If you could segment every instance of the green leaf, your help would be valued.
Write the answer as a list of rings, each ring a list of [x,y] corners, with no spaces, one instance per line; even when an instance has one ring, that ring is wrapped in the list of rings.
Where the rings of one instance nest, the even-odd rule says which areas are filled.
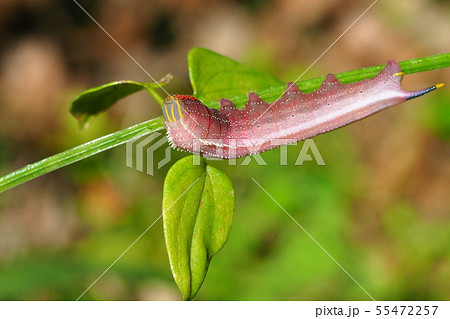
[[[193,95],[204,102],[211,100],[217,101],[224,97],[232,99],[233,96],[239,95],[272,87],[277,87],[285,85],[283,82],[266,73],[253,69],[234,60],[209,50],[202,48],[192,48],[188,55],[188,60],[190,79],[193,90]]]
[[[162,100],[153,89],[161,87],[158,85],[164,85],[167,83],[144,83],[126,80],[127,81],[116,81],[86,90],[73,99],[71,104],[70,113],[79,120],[80,126],[84,126],[92,116],[94,116],[110,107],[119,100],[131,94],[139,91],[145,89],[161,104]]]
[[[197,156],[188,156],[175,163],[169,171],[165,180],[163,194],[164,230],[165,238],[172,274],[185,300],[191,300],[197,293],[201,286],[206,275],[211,258],[223,247],[228,238],[234,214],[235,202],[234,190],[230,180],[224,173],[206,164],[203,159]],[[192,164],[195,159],[198,163],[196,165]]]

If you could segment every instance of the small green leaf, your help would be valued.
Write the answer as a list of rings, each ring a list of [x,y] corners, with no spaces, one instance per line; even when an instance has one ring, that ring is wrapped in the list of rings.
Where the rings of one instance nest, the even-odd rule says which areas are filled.
[[[230,180],[224,173],[206,164],[201,157],[188,156],[175,163],[169,171],[165,180],[163,194],[164,232],[171,270],[176,283],[181,291],[184,300],[191,300],[197,293],[201,286],[206,275],[211,258],[223,247],[228,238],[234,214],[235,202],[234,190]],[[195,159],[199,164],[193,165]]]
[[[86,90],[73,99],[71,104],[70,113],[79,120],[80,126],[84,126],[86,124],[90,117],[94,116],[110,107],[119,100],[131,94],[139,91],[143,89],[147,89],[151,95],[155,97],[153,89],[160,87],[157,83],[144,83],[126,80],[127,81],[116,81]],[[160,83],[160,85],[164,85],[167,83]]]
[[[253,69],[234,60],[209,50],[197,47],[190,50],[188,56],[189,74],[194,96],[206,103],[209,101],[217,101],[224,97],[231,98],[234,96],[272,87],[286,86],[283,82],[266,73]]]

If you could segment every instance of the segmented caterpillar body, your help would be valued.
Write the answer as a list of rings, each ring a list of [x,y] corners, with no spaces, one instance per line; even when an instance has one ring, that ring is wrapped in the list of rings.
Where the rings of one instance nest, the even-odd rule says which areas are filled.
[[[402,90],[400,84],[403,75],[398,62],[391,60],[375,77],[350,84],[341,84],[334,75],[329,74],[318,90],[308,94],[302,93],[293,82],[287,84],[287,89],[279,99],[272,103],[265,102],[254,92],[249,93],[248,102],[242,110],[237,109],[229,99],[220,99],[220,110],[209,108],[193,96],[177,95],[168,97],[163,104],[163,110],[168,136],[172,146],[208,157],[229,158],[236,158],[269,150],[282,145],[309,138],[338,128],[364,118],[381,110],[427,93],[441,86],[441,84],[418,91],[408,92]]]

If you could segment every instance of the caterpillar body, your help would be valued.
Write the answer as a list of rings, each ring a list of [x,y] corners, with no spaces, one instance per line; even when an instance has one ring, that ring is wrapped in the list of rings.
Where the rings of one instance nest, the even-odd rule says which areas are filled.
[[[173,95],[165,99],[162,109],[169,140],[172,146],[208,157],[225,158],[237,158],[269,150],[279,146],[309,138],[338,128],[364,118],[377,112],[410,99],[421,96],[443,85],[439,84],[419,91],[409,92],[403,91],[400,85],[403,74],[397,61],[391,59],[375,77],[350,84],[341,84],[333,74],[328,75],[318,90],[308,94],[302,93],[293,81],[287,84],[287,89],[279,99],[272,103],[265,102],[254,92],[249,93],[248,102],[242,110],[237,109],[229,99],[220,99],[220,110],[209,108],[200,101],[191,96],[183,95]]]

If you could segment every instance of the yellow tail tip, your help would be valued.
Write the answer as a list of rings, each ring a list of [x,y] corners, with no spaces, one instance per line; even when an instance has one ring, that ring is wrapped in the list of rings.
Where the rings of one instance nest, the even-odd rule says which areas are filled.
[[[394,76],[402,76],[406,73],[402,72],[397,72],[399,73],[395,73]]]
[[[445,84],[444,83],[440,83],[435,85],[436,89],[442,88]]]

